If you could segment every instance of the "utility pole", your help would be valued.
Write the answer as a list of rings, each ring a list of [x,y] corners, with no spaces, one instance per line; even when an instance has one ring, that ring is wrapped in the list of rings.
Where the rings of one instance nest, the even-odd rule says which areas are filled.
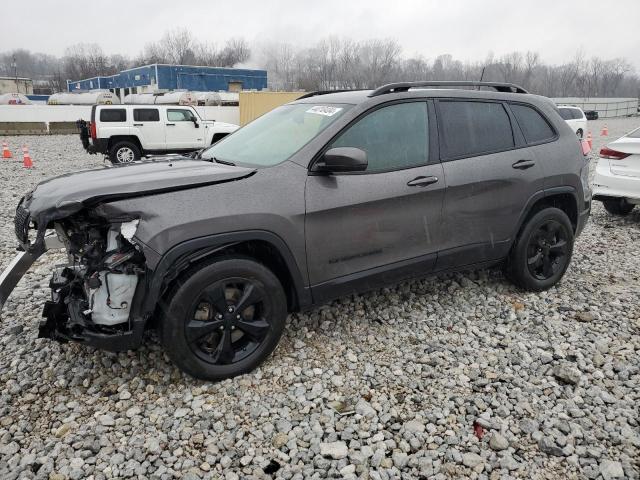
[[[15,54],[13,56],[12,66],[14,70],[15,81],[16,85],[16,93],[19,93],[19,87],[17,71],[17,66]]]

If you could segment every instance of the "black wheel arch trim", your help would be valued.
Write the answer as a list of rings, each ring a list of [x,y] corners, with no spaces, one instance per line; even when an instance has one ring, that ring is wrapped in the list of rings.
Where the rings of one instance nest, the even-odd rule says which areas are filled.
[[[553,187],[537,191],[530,197],[521,213],[515,233],[512,238],[512,242],[515,242],[517,236],[534,206],[540,200],[562,194],[570,194],[574,200],[576,205],[576,211],[579,219],[582,211],[578,197],[578,194],[575,188],[571,186],[559,186],[557,187]]]
[[[290,274],[296,296],[297,309],[303,309],[312,305],[311,291],[306,285],[302,274],[293,254],[287,245],[277,234],[262,230],[252,230],[210,235],[185,241],[173,247],[160,257],[158,261],[149,272],[147,284],[147,290],[140,308],[140,315],[148,319],[154,311],[162,293],[168,282],[172,280],[192,264],[236,244],[249,241],[263,241],[268,243],[278,251],[285,262]]]

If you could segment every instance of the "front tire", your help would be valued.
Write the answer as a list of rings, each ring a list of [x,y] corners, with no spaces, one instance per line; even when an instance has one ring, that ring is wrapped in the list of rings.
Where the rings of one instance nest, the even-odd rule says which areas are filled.
[[[109,157],[112,164],[125,164],[130,163],[141,158],[141,152],[137,145],[131,142],[123,141],[115,144],[110,150]]]
[[[245,258],[227,258],[210,263],[190,271],[183,276],[179,286],[174,292],[161,324],[161,339],[168,356],[183,371],[196,378],[213,381],[234,377],[251,371],[263,362],[275,349],[284,329],[287,315],[286,295],[277,277],[268,269],[255,261]]]
[[[550,288],[560,281],[569,265],[573,249],[574,237],[573,227],[566,213],[559,209],[550,207],[537,212],[527,221],[513,246],[506,263],[505,274],[514,284],[526,290],[535,291],[542,291]]]
[[[634,209],[635,205],[629,202],[624,198],[610,198],[612,199],[603,200],[603,205],[606,211],[612,215],[621,216],[625,216],[629,214]]]

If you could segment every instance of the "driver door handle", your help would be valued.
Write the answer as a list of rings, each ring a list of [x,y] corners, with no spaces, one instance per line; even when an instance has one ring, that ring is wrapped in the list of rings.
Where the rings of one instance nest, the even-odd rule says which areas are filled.
[[[527,169],[533,167],[535,164],[535,162],[531,160],[520,160],[518,161],[512,165],[513,168],[518,169]]]
[[[413,179],[408,182],[407,181],[407,186],[415,186],[422,187],[430,185],[435,183],[438,182],[438,177],[434,176],[419,176]]]
[[[175,126],[175,123],[166,123],[166,126]]]

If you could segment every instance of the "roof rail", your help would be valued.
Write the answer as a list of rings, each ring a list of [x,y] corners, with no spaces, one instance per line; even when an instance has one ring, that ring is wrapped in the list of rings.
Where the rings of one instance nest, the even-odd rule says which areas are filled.
[[[390,93],[405,92],[412,88],[435,87],[487,87],[492,88],[499,92],[516,93],[529,93],[520,86],[510,83],[465,81],[417,81],[415,82],[401,82],[388,84],[375,89],[368,97],[372,97]]]
[[[299,96],[297,100],[322,95],[345,92],[357,91],[359,90],[351,89],[340,89],[336,90],[331,90],[315,91],[309,92],[305,94],[300,97]]]

